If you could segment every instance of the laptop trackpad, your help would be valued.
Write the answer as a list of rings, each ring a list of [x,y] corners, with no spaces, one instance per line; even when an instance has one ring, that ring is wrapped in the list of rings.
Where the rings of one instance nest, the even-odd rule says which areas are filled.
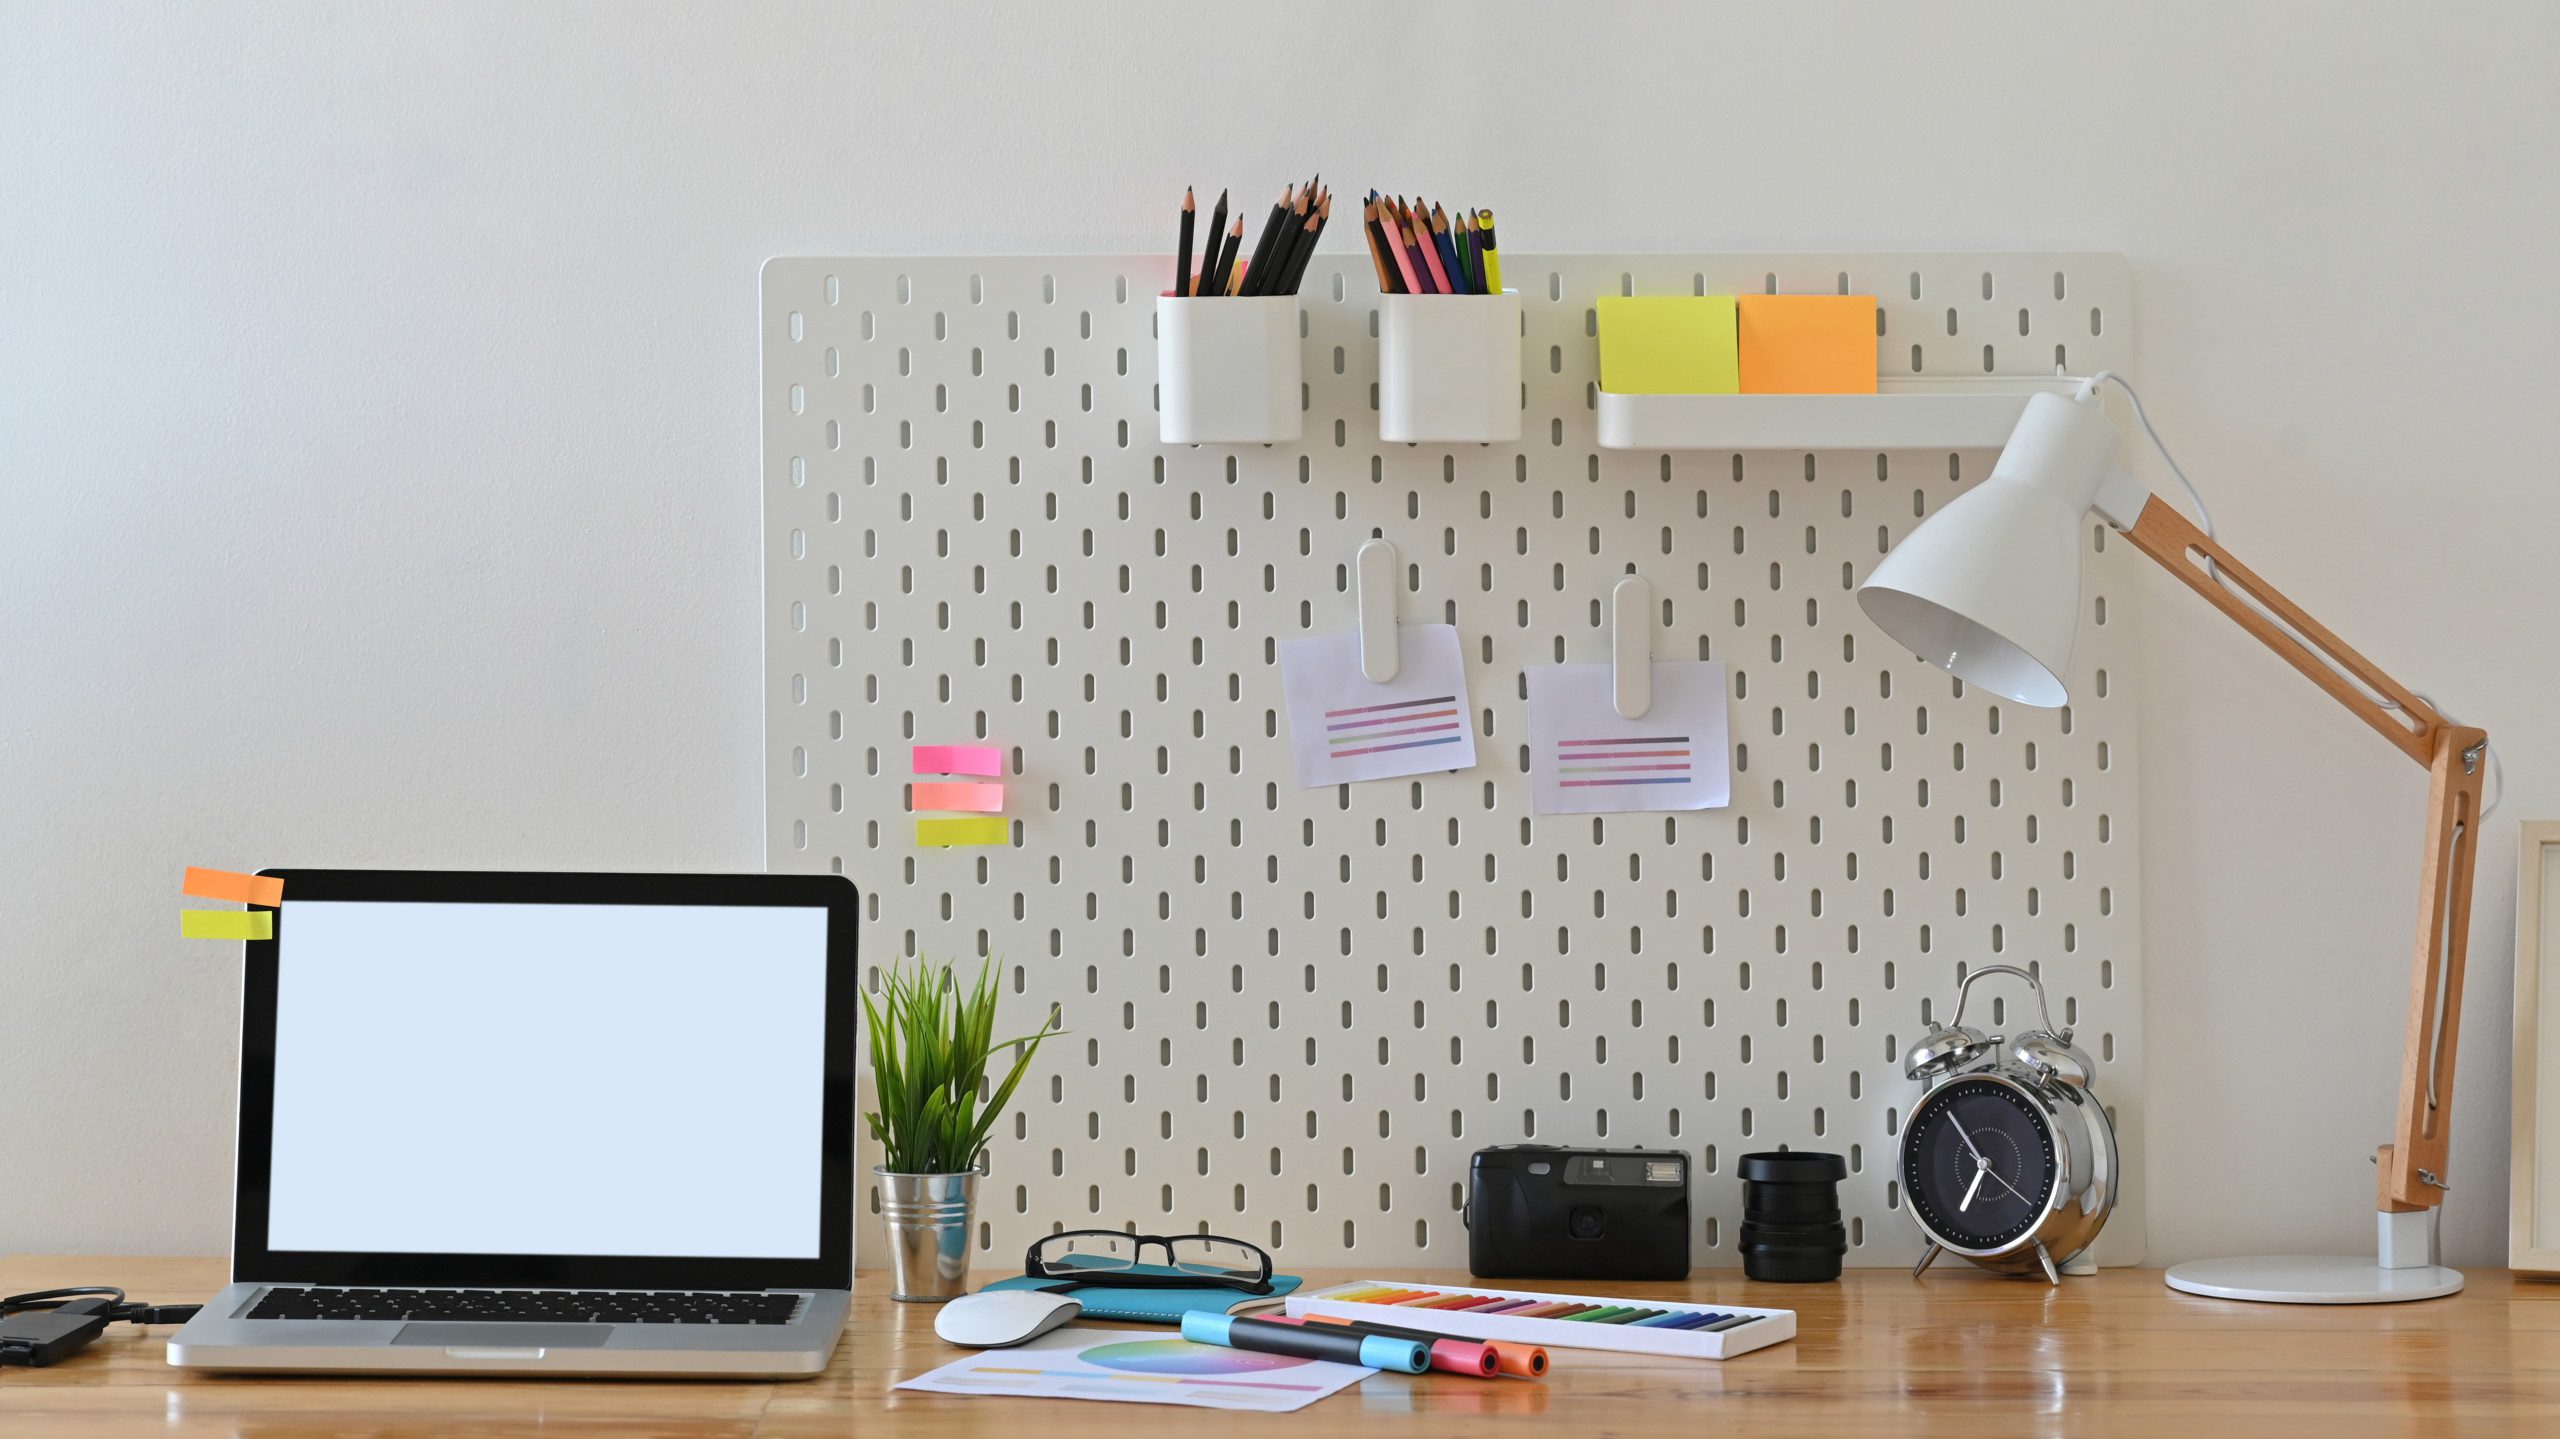
[[[604,1345],[615,1326],[597,1323],[498,1322],[494,1323],[424,1321],[407,1323],[390,1342],[399,1345],[524,1348],[594,1347]]]

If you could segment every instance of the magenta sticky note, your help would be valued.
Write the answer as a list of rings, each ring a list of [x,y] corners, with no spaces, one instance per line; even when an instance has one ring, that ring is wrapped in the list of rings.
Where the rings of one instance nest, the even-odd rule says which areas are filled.
[[[917,811],[942,811],[976,813],[997,813],[1003,809],[1003,785],[998,783],[952,782],[931,782],[919,781],[912,784],[912,808]]]
[[[912,748],[913,773],[1000,776],[1003,772],[1003,751],[997,746],[946,745],[917,745]]]

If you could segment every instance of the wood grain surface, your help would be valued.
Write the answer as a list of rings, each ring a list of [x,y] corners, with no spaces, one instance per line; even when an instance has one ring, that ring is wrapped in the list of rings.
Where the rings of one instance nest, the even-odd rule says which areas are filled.
[[[1946,1264],[1916,1282],[1898,1270],[1851,1270],[1839,1284],[1775,1287],[1708,1270],[1684,1284],[1583,1285],[1587,1291],[1796,1308],[1799,1339],[1722,1363],[1560,1349],[1547,1382],[1380,1375],[1292,1416],[1229,1415],[1165,1406],[890,1393],[889,1385],[963,1354],[932,1335],[930,1308],[890,1303],[871,1274],[829,1371],[805,1383],[228,1378],[169,1369],[163,1330],[119,1326],[81,1355],[51,1370],[0,1369],[0,1435],[19,1436],[130,1434],[548,1436],[991,1436],[1046,1439],[1239,1428],[1275,1433],[1452,1434],[1510,1430],[1668,1439],[1689,1433],[1878,1439],[1907,1434],[2133,1434],[2170,1436],[2560,1433],[2560,1286],[2474,1270],[2465,1293],[2443,1300],[2379,1307],[2258,1306],[2170,1292],[2154,1270],[2111,1270],[2050,1289]],[[79,1283],[114,1283],[151,1302],[185,1302],[210,1296],[226,1271],[217,1258],[0,1258],[0,1293]],[[1463,1275],[1386,1275],[1457,1284]],[[1319,1285],[1363,1275],[1309,1275]]]

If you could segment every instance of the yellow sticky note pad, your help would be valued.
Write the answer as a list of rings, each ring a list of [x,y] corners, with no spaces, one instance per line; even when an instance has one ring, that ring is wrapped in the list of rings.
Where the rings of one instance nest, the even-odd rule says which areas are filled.
[[[1813,295],[1744,295],[1736,298],[1740,392],[1755,394],[1876,394],[1878,367],[1877,304],[1873,296]]]
[[[916,822],[916,844],[929,847],[1007,845],[1010,839],[1009,822],[1001,817],[921,819]]]
[[[192,938],[244,940],[266,940],[272,937],[273,912],[264,910],[251,911],[207,910],[181,910],[181,937]]]
[[[1601,389],[1616,394],[1733,394],[1741,390],[1738,361],[1736,301],[1730,296],[1603,296],[1597,302]]]

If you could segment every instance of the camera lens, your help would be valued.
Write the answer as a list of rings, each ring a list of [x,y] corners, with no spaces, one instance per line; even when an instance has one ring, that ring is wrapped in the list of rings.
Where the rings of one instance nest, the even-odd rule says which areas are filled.
[[[1746,1275],[1755,1280],[1796,1283],[1837,1280],[1848,1242],[1838,1202],[1837,1184],[1847,1176],[1846,1162],[1838,1155],[1794,1151],[1745,1155],[1739,1165],[1745,1184],[1745,1214],[1739,1237]]]
[[[1580,1207],[1571,1211],[1569,1217],[1569,1233],[1576,1239],[1596,1239],[1602,1235],[1604,1226],[1602,1213],[1599,1209],[1591,1207]]]

